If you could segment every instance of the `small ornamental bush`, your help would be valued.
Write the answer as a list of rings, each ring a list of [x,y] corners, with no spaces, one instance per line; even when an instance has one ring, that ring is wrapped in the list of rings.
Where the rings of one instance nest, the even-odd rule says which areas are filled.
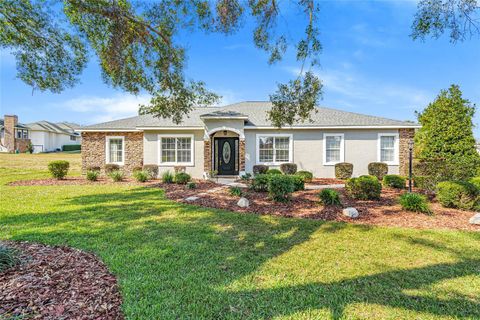
[[[85,169],[88,171],[95,171],[100,172],[101,170],[100,166],[89,166]]]
[[[298,191],[305,190],[305,183],[302,177],[295,175],[291,175],[292,180],[294,185],[294,191]]]
[[[416,187],[423,190],[430,191],[432,192],[436,190],[436,186],[439,182],[435,177],[431,176],[416,176],[413,178],[414,186]]]
[[[309,183],[310,182],[313,180],[313,174],[311,172],[307,171],[298,171],[296,174],[296,176],[298,176],[302,178],[305,183]]]
[[[250,173],[246,173],[242,175],[240,176],[242,177],[240,177],[242,181],[249,181],[251,179],[252,175]]]
[[[124,175],[122,171],[118,170],[113,170],[115,171],[111,171],[108,175],[113,182],[119,182],[123,180],[124,179]]]
[[[340,197],[338,192],[336,190],[325,188],[327,189],[322,189],[318,194],[320,201],[323,205],[341,205]]]
[[[368,164],[368,171],[369,175],[375,176],[380,181],[382,181],[383,177],[388,173],[388,165],[384,163],[380,162],[373,162]]]
[[[438,183],[436,195],[438,200],[444,207],[451,208],[457,208],[467,210],[473,209],[477,206],[479,191],[476,186],[468,182],[462,181],[446,181]]]
[[[92,181],[97,181],[98,179],[98,177],[100,173],[99,171],[90,170],[86,172],[86,176],[87,180]]]
[[[17,250],[14,249],[3,245],[0,245],[0,272],[1,272],[13,267],[19,263],[20,263],[20,259],[18,258],[18,254]]]
[[[271,175],[268,181],[268,192],[270,197],[275,201],[282,202],[286,202],[290,200],[290,196],[293,191],[294,193],[295,187],[294,182],[292,176],[286,175]]]
[[[146,164],[148,165],[143,165],[143,171],[147,172],[149,179],[157,179],[159,171],[159,169],[158,165],[152,164]]]
[[[120,170],[120,166],[116,164],[107,164],[104,166],[105,174],[108,175],[112,172],[114,171],[118,171]]]
[[[258,192],[264,192],[268,191],[268,184],[269,178],[273,176],[273,175],[262,174],[259,174],[255,175],[250,186],[251,189]]]
[[[229,190],[230,195],[238,197],[241,197],[243,193],[241,188],[236,186],[231,186]]]
[[[291,175],[295,174],[297,171],[297,165],[293,163],[284,163],[280,165],[280,169],[284,174]]]
[[[431,211],[429,207],[428,202],[426,197],[420,194],[414,193],[403,193],[399,198],[399,202],[403,209],[408,211],[419,212],[429,214],[431,214]]]
[[[197,184],[195,182],[191,181],[192,182],[188,182],[186,185],[186,188],[189,189],[195,189],[197,188]]]
[[[162,175],[161,179],[163,183],[169,184],[174,182],[174,176],[171,171],[166,171],[162,173]]]
[[[264,165],[254,165],[253,167],[253,171],[254,175],[261,174],[266,174],[269,168],[268,166]]]
[[[399,189],[404,189],[406,185],[406,178],[403,177],[399,175],[385,175],[383,178],[383,185],[389,187]]]
[[[469,182],[474,185],[475,185],[475,186],[479,191],[480,189],[480,177],[475,177],[471,178],[468,182]]]
[[[134,171],[133,173],[133,177],[134,177],[136,181],[141,182],[146,182],[149,178],[149,173],[143,170],[139,170],[141,171]]]
[[[67,174],[69,169],[69,162],[64,160],[56,160],[58,161],[53,161],[48,164],[48,169],[50,173],[54,178],[59,179],[59,180],[64,178]]]
[[[267,172],[267,174],[282,174],[282,170],[281,172],[279,169],[271,168],[273,169],[269,169]]]
[[[354,199],[367,200],[379,199],[381,192],[382,188],[381,184],[375,176],[364,175],[357,178],[352,178],[348,179],[345,185],[345,189],[348,195]]]
[[[27,153],[28,153],[32,154],[34,151],[34,147],[32,143],[30,142],[28,142],[26,149],[27,149]]]
[[[186,184],[191,181],[191,176],[187,173],[183,172],[179,172],[175,174],[174,178],[174,182],[178,184]]]
[[[353,164],[345,162],[341,162],[343,163],[339,163],[335,164],[335,178],[345,180],[351,178],[353,173]]]

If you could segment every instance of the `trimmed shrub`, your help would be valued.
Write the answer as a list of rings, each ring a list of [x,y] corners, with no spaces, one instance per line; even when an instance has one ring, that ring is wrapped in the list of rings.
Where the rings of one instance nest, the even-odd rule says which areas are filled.
[[[280,165],[280,169],[284,174],[291,175],[295,174],[297,171],[297,165],[293,163],[284,163]]]
[[[268,181],[268,188],[269,196],[275,201],[282,202],[286,202],[290,200],[290,196],[292,192],[294,192],[295,188],[293,176],[287,175],[271,175]]]
[[[320,201],[323,205],[341,205],[340,197],[338,192],[335,190],[327,188],[321,190],[318,194]]]
[[[399,175],[385,175],[383,178],[383,185],[389,187],[400,189],[404,189],[406,185],[406,178]]]
[[[191,181],[192,182],[188,182],[186,185],[186,188],[189,189],[195,189],[197,188],[197,184],[195,182]]]
[[[451,208],[457,208],[466,210],[470,210],[475,208],[477,204],[479,191],[476,186],[468,182],[464,181],[446,181],[438,183],[437,187],[437,191],[436,195],[438,200],[444,207]]]
[[[34,151],[34,145],[30,142],[29,141],[26,148],[26,152],[32,154]]]
[[[436,190],[436,186],[439,182],[435,177],[431,176],[415,176],[413,179],[414,186],[420,189],[432,192]]]
[[[53,161],[48,164],[48,169],[52,176],[57,179],[62,179],[67,175],[69,168],[69,162],[64,160],[55,160],[57,161]]]
[[[388,165],[384,163],[380,162],[373,162],[368,164],[368,171],[369,175],[375,176],[380,181],[382,181],[383,177],[388,173]]]
[[[379,199],[381,194],[382,186],[381,184],[375,176],[364,175],[357,178],[352,178],[348,179],[345,185],[345,190],[349,196],[355,199],[366,200]]]
[[[292,180],[294,185],[294,191],[298,191],[305,190],[305,184],[303,178],[299,176],[295,175],[291,175]]]
[[[0,245],[0,272],[1,272],[13,267],[19,263],[20,263],[20,259],[18,257],[18,251],[12,248],[2,245]]]
[[[63,145],[62,147],[62,151],[77,151],[81,150],[81,145],[79,144],[73,144],[69,145]]]
[[[116,164],[107,164],[104,166],[105,174],[108,175],[112,172],[114,171],[118,171],[120,170],[120,166]]]
[[[118,170],[112,170],[108,175],[114,183],[115,182],[119,182],[123,180],[124,179],[124,175],[122,171]]]
[[[162,175],[161,179],[163,183],[165,183],[169,184],[174,182],[174,176],[170,171],[166,171],[162,173]]]
[[[399,202],[403,209],[408,211],[419,212],[428,214],[432,214],[426,197],[423,195],[416,193],[403,193],[399,198]]]
[[[90,170],[86,172],[86,176],[87,180],[92,181],[97,181],[98,179],[98,177],[100,173],[99,171]]]
[[[242,175],[240,176],[242,177],[240,177],[242,181],[249,181],[251,179],[252,175],[250,173],[246,173]]]
[[[85,169],[88,171],[95,171],[100,172],[101,170],[100,166],[89,166]]]
[[[143,165],[143,171],[147,172],[148,176],[149,174],[149,179],[157,179],[159,171],[159,169],[158,165],[152,164],[145,164],[147,165]]]
[[[186,184],[191,181],[191,176],[187,173],[183,172],[179,172],[175,174],[174,178],[174,182],[178,184]]]
[[[309,183],[310,182],[313,180],[313,174],[311,172],[307,171],[298,171],[296,174],[296,176],[298,176],[302,178],[305,183]]]
[[[254,165],[253,167],[253,171],[254,175],[261,174],[266,174],[269,168],[268,166],[264,165]]]
[[[273,169],[269,169],[266,173],[267,174],[282,174],[282,170],[281,172],[279,169],[271,168]]]
[[[258,192],[264,192],[268,191],[268,182],[270,177],[274,175],[260,174],[256,174],[258,175],[255,175],[250,186],[251,189]]]
[[[229,189],[229,191],[230,195],[240,197],[243,195],[243,192],[241,188],[236,186],[231,186]]]
[[[148,180],[149,176],[148,172],[141,170],[139,171],[134,171],[133,173],[133,177],[134,177],[136,181],[141,182],[146,182]]]
[[[468,182],[469,182],[474,185],[475,185],[475,186],[479,191],[480,189],[480,177],[473,177],[475,178],[471,178]]]
[[[345,162],[341,162],[343,163],[339,163],[335,164],[335,178],[345,180],[351,178],[353,173],[353,164]]]

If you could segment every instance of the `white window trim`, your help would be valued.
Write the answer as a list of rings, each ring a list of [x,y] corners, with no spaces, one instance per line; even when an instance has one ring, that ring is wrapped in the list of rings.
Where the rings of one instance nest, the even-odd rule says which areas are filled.
[[[399,134],[397,133],[378,133],[377,140],[377,161],[380,162],[386,163],[388,165],[399,165]],[[394,141],[394,161],[381,161],[381,137],[385,137],[383,136],[393,136],[395,140]]]
[[[280,165],[284,163],[292,163],[293,161],[293,134],[257,134],[256,137],[256,164],[269,165],[275,166],[276,165]],[[264,162],[260,162],[260,150],[259,146],[260,140],[263,137],[285,137],[289,138],[289,157],[288,161],[284,161]],[[274,158],[275,156],[275,151],[274,153]]]
[[[340,163],[345,161],[345,143],[344,134],[342,133],[324,133],[323,136],[323,165],[328,166],[334,166],[335,164]],[[337,136],[341,137],[340,150],[340,161],[333,161],[327,162],[327,158],[326,155],[327,151],[326,138],[329,137],[337,137]]]
[[[195,143],[194,134],[158,134],[158,165],[163,167],[172,166],[194,166],[194,155]],[[191,161],[189,162],[162,162],[162,146],[161,139],[164,138],[191,138]],[[175,154],[175,157],[177,157],[177,154]]]
[[[125,137],[123,136],[106,136],[106,162],[107,164],[111,164],[124,165],[125,161],[125,154],[126,156],[125,147]],[[109,148],[110,140],[112,140],[113,139],[121,139],[122,141],[122,162],[110,162],[110,146]]]

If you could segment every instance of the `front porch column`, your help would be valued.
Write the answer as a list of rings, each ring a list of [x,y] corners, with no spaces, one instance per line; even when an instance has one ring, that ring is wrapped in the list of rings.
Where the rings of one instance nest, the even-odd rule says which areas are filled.
[[[245,171],[245,139],[239,139],[239,163],[240,161],[239,168],[240,174],[244,173]]]
[[[209,175],[212,170],[212,156],[211,139],[205,139],[204,142],[204,172]]]

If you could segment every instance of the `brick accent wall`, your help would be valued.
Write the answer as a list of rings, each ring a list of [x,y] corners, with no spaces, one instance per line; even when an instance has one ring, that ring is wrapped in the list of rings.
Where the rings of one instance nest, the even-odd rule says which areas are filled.
[[[414,139],[413,138],[415,134],[415,129],[405,128],[407,129],[399,129],[399,174],[402,175],[408,175],[409,157],[409,149],[408,144],[410,139]]]
[[[99,166],[103,170],[106,163],[106,136],[123,136],[125,140],[125,155],[124,164],[122,170],[129,176],[132,172],[133,168],[143,165],[143,132],[82,132],[82,171],[84,174],[88,166]]]
[[[238,171],[242,172],[245,171],[245,139],[240,139],[239,142],[239,152],[240,170]]]
[[[204,173],[205,171],[208,175],[212,169],[212,154],[211,139],[207,140],[204,140]]]
[[[20,154],[21,153],[27,152],[28,146],[29,142],[30,144],[30,139],[15,139],[15,150],[19,150]]]

